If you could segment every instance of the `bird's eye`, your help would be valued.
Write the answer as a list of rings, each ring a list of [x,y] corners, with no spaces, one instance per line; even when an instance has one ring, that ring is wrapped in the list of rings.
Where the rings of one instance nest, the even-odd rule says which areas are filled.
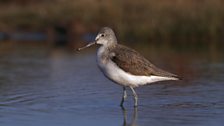
[[[102,34],[101,33],[101,37],[104,37],[106,35]]]

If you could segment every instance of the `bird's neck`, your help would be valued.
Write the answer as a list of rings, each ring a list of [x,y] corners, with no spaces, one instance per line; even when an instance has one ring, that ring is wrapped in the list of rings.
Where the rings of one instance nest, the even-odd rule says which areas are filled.
[[[116,47],[117,43],[118,42],[114,42],[112,43],[108,43],[104,45],[102,45],[102,47],[109,50],[115,47]]]
[[[110,51],[114,49],[117,45],[115,42],[114,44],[110,44],[102,45],[99,47],[98,52],[97,52],[99,56],[107,55],[111,52]]]

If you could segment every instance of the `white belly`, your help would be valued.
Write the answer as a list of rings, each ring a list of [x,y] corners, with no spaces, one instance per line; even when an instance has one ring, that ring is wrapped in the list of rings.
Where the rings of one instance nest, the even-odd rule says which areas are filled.
[[[102,58],[102,53],[104,52],[104,48],[102,47],[100,47],[97,54],[97,59],[98,65],[106,77],[120,85],[125,86],[127,86],[138,87],[138,86],[147,84],[159,81],[172,80],[176,80],[176,78],[172,78],[156,76],[143,76],[133,75],[124,71],[118,67],[115,63],[110,60],[105,60],[107,59]]]

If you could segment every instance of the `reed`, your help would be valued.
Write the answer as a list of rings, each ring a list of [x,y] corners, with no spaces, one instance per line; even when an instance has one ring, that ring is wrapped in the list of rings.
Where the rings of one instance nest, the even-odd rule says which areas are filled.
[[[111,1],[107,0],[53,0],[36,2],[34,0],[23,5],[15,0],[11,0],[11,2],[1,3],[0,20],[0,30],[26,28],[36,30],[41,30],[58,23],[63,22],[69,25],[72,22],[79,20],[84,25],[88,26],[86,29],[90,26],[99,27],[107,25],[112,26],[121,34],[120,37],[126,37],[131,35],[133,39],[137,37],[147,40],[160,38],[167,39],[177,38],[182,39],[206,38],[220,38],[224,33],[224,0],[202,0],[198,1],[194,0],[174,0],[170,1],[164,0],[149,0],[151,1],[141,0],[136,1],[134,0],[125,1],[115,0]]]

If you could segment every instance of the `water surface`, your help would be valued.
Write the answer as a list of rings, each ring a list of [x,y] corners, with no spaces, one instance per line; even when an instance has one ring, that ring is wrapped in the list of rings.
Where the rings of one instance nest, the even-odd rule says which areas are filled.
[[[143,49],[139,51],[152,60],[157,65],[176,74],[183,76],[184,80],[176,82],[171,81],[157,83],[139,88],[136,90],[139,96],[139,107],[134,110],[132,96],[130,90],[128,92],[128,98],[125,104],[125,111],[118,106],[122,95],[122,88],[105,78],[97,67],[96,63],[95,50],[91,49],[80,53],[77,53],[63,49],[54,49],[39,45],[12,45],[0,50],[0,124],[6,126],[22,126],[27,125],[31,126],[50,125],[55,126],[68,125],[90,125],[94,126],[105,125],[110,126],[133,125],[143,126],[156,125],[163,125],[170,126],[179,125],[220,126],[224,124],[223,117],[224,119],[224,64],[223,51],[212,51],[206,50],[197,52],[187,51],[180,51],[167,48],[149,49]]]

